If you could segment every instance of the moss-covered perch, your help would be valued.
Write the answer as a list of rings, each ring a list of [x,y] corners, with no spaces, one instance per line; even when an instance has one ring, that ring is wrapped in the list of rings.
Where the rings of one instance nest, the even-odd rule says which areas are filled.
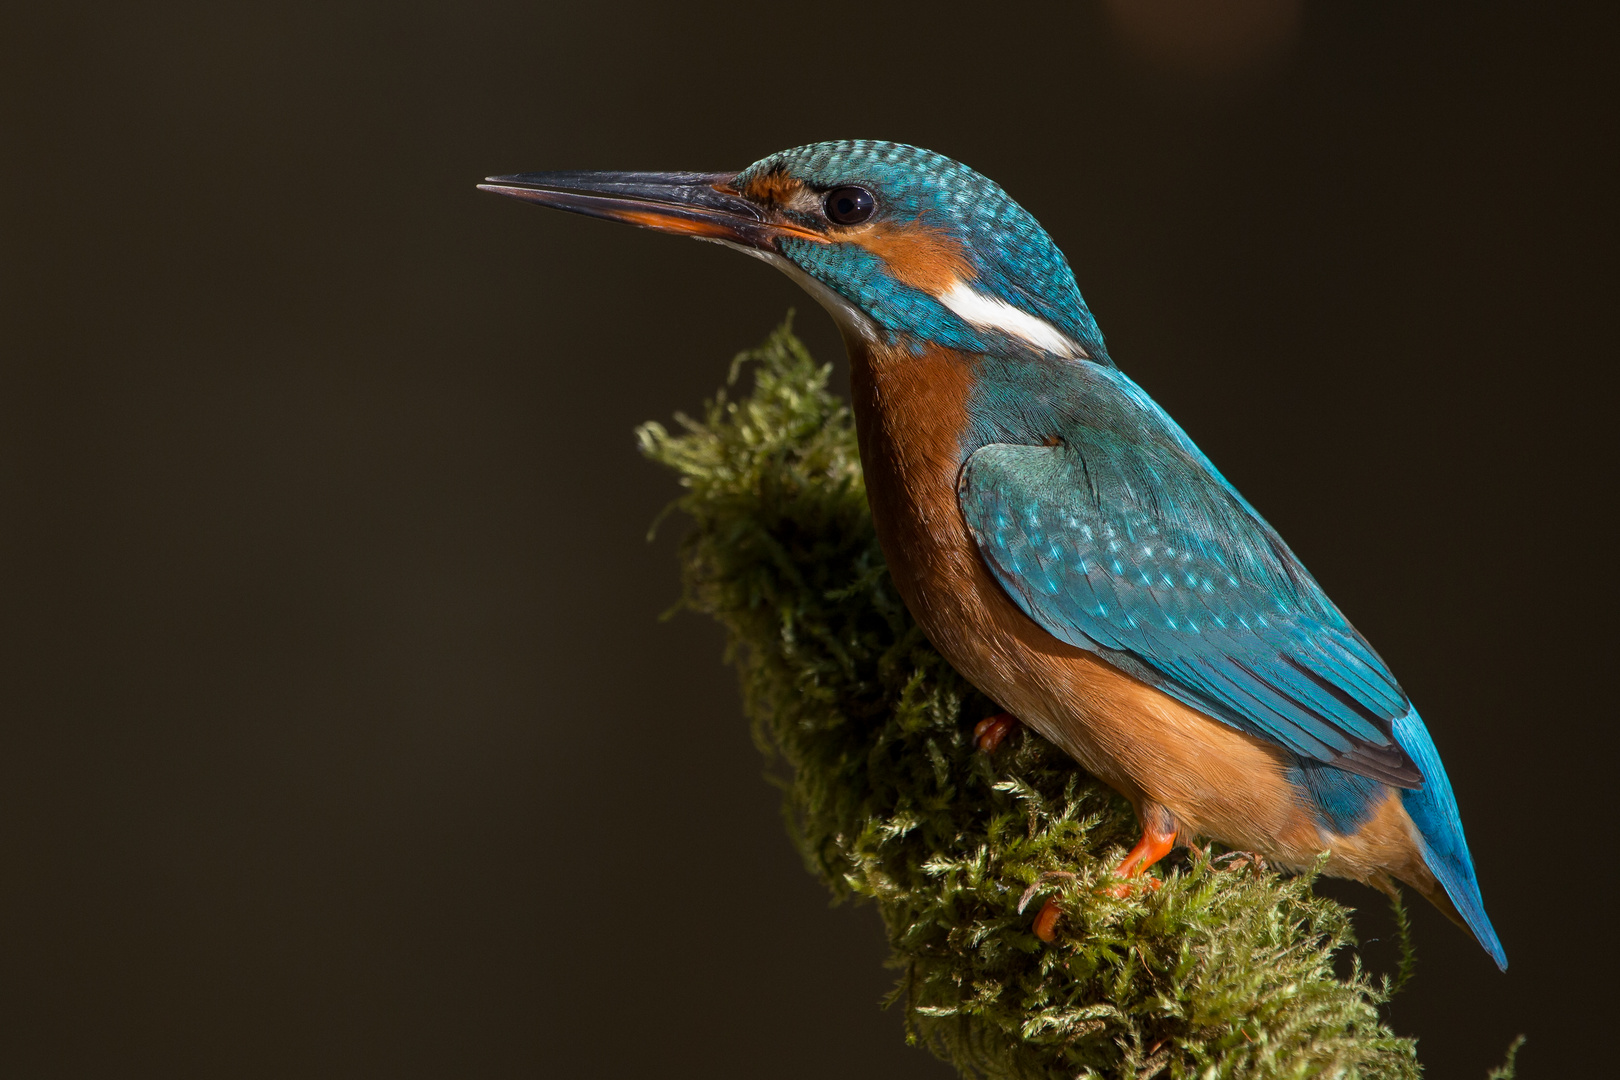
[[[738,400],[721,391],[700,422],[680,417],[681,434],[650,423],[638,431],[644,453],[678,472],[687,491],[676,504],[695,524],[683,546],[685,604],[725,624],[758,744],[781,766],[787,824],[808,865],[837,896],[875,900],[886,926],[909,1033],[966,1074],[994,1077],[1418,1077],[1413,1041],[1393,1035],[1379,1018],[1390,987],[1351,964],[1347,979],[1335,975],[1334,957],[1352,942],[1348,909],[1312,893],[1311,881],[1196,852],[1169,861],[1162,888],[1120,900],[1097,890],[1136,835],[1130,806],[1033,733],[1024,732],[991,756],[974,751],[972,724],[998,710],[952,670],[921,635],[890,584],[869,516],[850,412],[826,390],[827,376],[784,324],[760,349],[737,358],[730,382],[752,361],[754,390]],[[1019,898],[1036,885],[1061,891],[1064,914],[1053,945],[1036,940]]]

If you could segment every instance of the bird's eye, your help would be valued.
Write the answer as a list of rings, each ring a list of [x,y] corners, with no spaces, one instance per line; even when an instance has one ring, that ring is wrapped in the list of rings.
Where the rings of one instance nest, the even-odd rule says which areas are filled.
[[[875,201],[871,192],[864,188],[856,186],[847,186],[832,190],[825,196],[824,207],[827,217],[835,223],[845,225],[857,224],[869,218],[875,210]]]

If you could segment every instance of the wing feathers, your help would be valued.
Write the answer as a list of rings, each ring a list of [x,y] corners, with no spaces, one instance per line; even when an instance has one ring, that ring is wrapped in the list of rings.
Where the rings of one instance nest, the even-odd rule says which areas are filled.
[[[1420,787],[1422,776],[1392,736],[1391,723],[1410,707],[1392,675],[1265,523],[1198,459],[1170,445],[1131,445],[1082,430],[1055,447],[992,443],[971,454],[958,479],[959,506],[989,568],[1017,604],[1056,637],[1096,652],[1208,715],[1285,746],[1297,754],[1403,787]]]

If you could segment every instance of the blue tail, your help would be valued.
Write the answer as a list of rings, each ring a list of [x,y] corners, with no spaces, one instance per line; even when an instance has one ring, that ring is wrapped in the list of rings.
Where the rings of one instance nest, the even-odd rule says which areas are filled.
[[[1414,708],[1393,722],[1393,736],[1422,772],[1426,782],[1421,790],[1401,790],[1402,803],[1420,834],[1423,857],[1470,929],[1501,970],[1508,968],[1505,953],[1485,911],[1452,789],[1433,742]]]

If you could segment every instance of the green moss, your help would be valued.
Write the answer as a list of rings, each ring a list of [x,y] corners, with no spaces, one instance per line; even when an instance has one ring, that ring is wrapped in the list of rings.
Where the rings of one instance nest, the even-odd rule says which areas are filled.
[[[779,773],[788,827],[808,866],[838,897],[871,900],[884,918],[910,1035],[971,1077],[1416,1077],[1414,1042],[1394,1036],[1379,1019],[1388,984],[1371,981],[1352,958],[1345,979],[1335,975],[1334,957],[1352,941],[1348,909],[1313,894],[1309,877],[1289,877],[1199,852],[1171,860],[1161,888],[1119,900],[1096,891],[1136,836],[1130,807],[1043,739],[1026,730],[993,755],[975,752],[970,728],[997,709],[951,669],[917,629],[889,581],[867,507],[851,414],[826,388],[829,369],[816,365],[785,323],[761,348],[736,358],[728,386],[752,363],[753,390],[740,398],[722,390],[699,421],[681,417],[679,434],[649,423],[637,432],[645,455],[676,470],[686,491],[676,505],[694,524],[682,547],[686,605],[724,623],[756,739]],[[1019,899],[1031,885],[1061,892],[1064,915],[1051,945],[1036,940]]]

